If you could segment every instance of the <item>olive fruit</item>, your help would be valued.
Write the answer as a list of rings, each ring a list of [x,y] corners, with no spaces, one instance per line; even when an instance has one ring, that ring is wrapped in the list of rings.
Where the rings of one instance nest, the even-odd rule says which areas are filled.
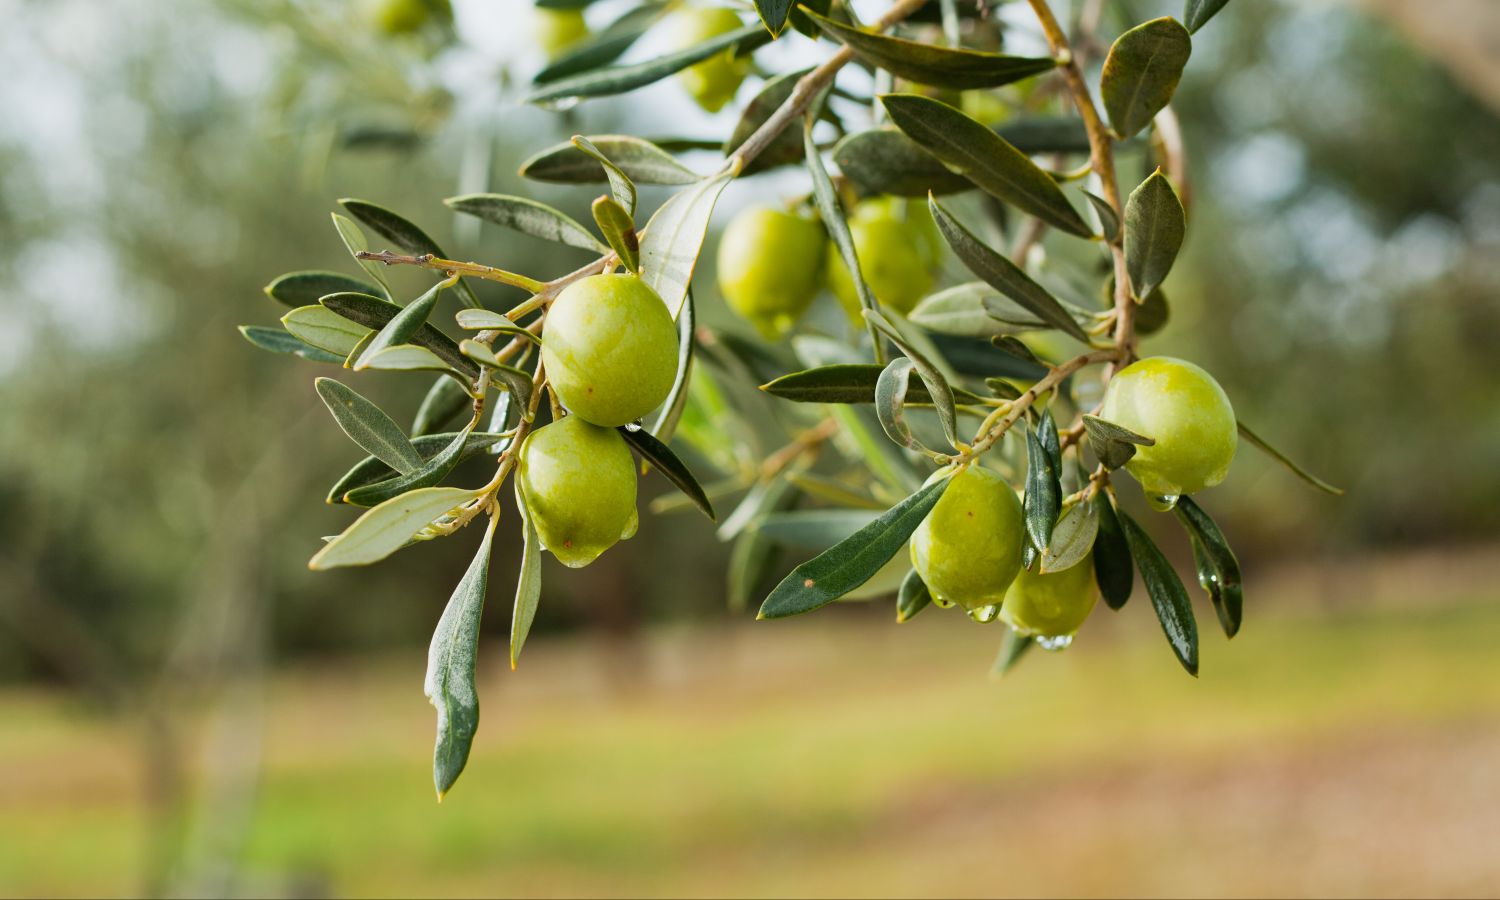
[[[766,206],[750,208],[734,217],[725,230],[717,252],[719,288],[729,306],[757,328],[770,341],[781,337],[812,303],[821,288],[826,233],[817,221]]]
[[[1150,357],[1136,362],[1114,375],[1106,389],[1100,417],[1156,441],[1153,446],[1139,446],[1126,467],[1147,493],[1170,498],[1193,493],[1222,482],[1234,457],[1237,444],[1237,421],[1227,396],[1214,378],[1197,365],[1170,357]]]
[[[564,564],[574,568],[585,566],[614,544],[633,535],[637,526],[636,496],[637,482],[634,460],[623,438],[614,430],[593,425],[576,416],[568,416],[532,432],[523,443],[517,461],[517,482],[542,545]]]
[[[1002,603],[1007,590],[1021,568],[1021,547],[1025,540],[1022,507],[1013,488],[996,473],[973,464],[951,476],[951,483],[914,533],[910,544],[911,562],[935,600],[944,605],[956,604],[970,610]]]
[[[741,83],[751,70],[750,57],[735,58],[734,48],[727,49],[678,73],[679,80],[699,106],[709,112],[717,112],[733,99]],[[734,11],[721,7],[687,7],[672,15],[670,42],[674,50],[685,50],[742,27],[743,23]]]
[[[859,203],[847,220],[859,263],[867,285],[880,304],[904,316],[930,291],[933,283],[932,271],[939,257],[943,242],[925,205],[893,198],[876,198]],[[852,320],[860,321],[861,309],[853,281],[841,256],[834,247],[829,253],[827,277],[830,287]]]
[[[575,415],[595,425],[611,427],[634,421],[659,406],[669,394],[676,375],[678,348],[676,327],[660,295],[633,274],[601,274],[581,279],[567,287],[553,302],[544,326],[542,354],[547,378],[560,401]]]
[[[555,9],[537,6],[534,11],[534,37],[549,60],[554,59],[590,34],[583,13],[580,9]]]
[[[371,0],[367,5],[368,14],[375,27],[381,32],[388,35],[406,34],[420,30],[434,13],[444,21],[451,21],[452,13],[448,0]]]
[[[1001,618],[1020,634],[1045,638],[1067,637],[1075,633],[1095,606],[1098,598],[1098,589],[1095,581],[1092,553],[1076,564],[1059,572],[1041,574],[1022,569],[1008,589],[1000,613]]]

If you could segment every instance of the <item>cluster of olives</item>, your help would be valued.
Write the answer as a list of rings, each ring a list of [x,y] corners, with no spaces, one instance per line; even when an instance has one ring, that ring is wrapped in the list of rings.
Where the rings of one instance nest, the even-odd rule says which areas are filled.
[[[1093,609],[1098,597],[1091,553],[1066,570],[1045,574],[1022,568],[1022,550],[1026,536],[1021,501],[1005,479],[975,463],[951,475],[951,483],[910,540],[911,560],[935,602],[943,606],[958,605],[983,621],[998,616],[1020,633],[1050,642],[1072,637]],[[1193,492],[1223,481],[1238,444],[1234,413],[1223,390],[1211,376],[1196,365],[1166,356],[1139,360],[1118,373],[1108,385],[1101,413],[1108,420],[1154,439],[1154,445],[1141,447],[1125,466],[1147,492],[1170,497]]]
[[[768,339],[778,339],[803,315],[826,284],[854,324],[862,324],[861,307],[851,275],[820,223],[813,218],[763,205],[741,211],[726,227],[718,251],[719,290],[730,307]],[[941,257],[943,242],[927,205],[892,197],[876,197],[859,202],[848,217],[849,229],[867,286],[882,307],[905,316],[932,288],[934,270]]]
[[[617,427],[634,421],[658,407],[670,393],[677,369],[677,330],[662,298],[633,274],[600,274],[573,282],[554,299],[547,316],[542,349],[543,366],[550,389],[570,414],[529,434],[517,458],[517,482],[543,546],[569,567],[585,566],[614,544],[633,535],[637,527],[635,462]]]

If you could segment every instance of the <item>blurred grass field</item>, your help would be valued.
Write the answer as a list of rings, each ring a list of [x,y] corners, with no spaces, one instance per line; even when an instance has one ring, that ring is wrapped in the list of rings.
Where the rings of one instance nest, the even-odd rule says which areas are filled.
[[[1065,654],[1033,653],[1001,682],[985,677],[1000,632],[935,609],[900,627],[871,611],[840,609],[795,621],[653,631],[634,657],[587,639],[533,641],[517,674],[502,669],[502,647],[490,644],[482,677],[483,723],[468,770],[443,804],[434,803],[429,774],[432,712],[421,695],[423,653],[280,671],[264,687],[213,699],[195,721],[197,809],[187,844],[199,865],[230,858],[248,875],[222,885],[254,893],[329,893],[339,895],[735,895],[1479,895],[1500,892],[1500,655],[1500,588],[1483,578],[1497,555],[1485,548],[1452,565],[1294,572],[1250,585],[1246,629],[1226,643],[1203,603],[1204,669],[1196,681],[1178,669],[1140,592],[1120,615],[1101,610]],[[9,895],[129,894],[138,890],[144,835],[132,733],[50,694],[21,690],[0,698],[0,890]],[[253,760],[264,742],[253,792],[223,773],[233,759]]]

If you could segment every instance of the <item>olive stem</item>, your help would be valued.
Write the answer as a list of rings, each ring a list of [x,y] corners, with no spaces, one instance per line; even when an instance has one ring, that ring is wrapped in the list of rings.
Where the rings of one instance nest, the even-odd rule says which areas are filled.
[[[354,256],[359,260],[380,262],[386,265],[415,265],[444,272],[451,276],[466,275],[507,284],[535,293],[546,287],[543,283],[522,275],[482,264],[445,259],[430,253],[414,255],[398,254],[388,250],[378,251],[357,251]]]
[[[1059,384],[1069,376],[1086,366],[1102,362],[1118,361],[1120,354],[1119,348],[1107,348],[1078,356],[1053,368],[1007,407],[1000,408],[990,415],[981,426],[971,446],[960,454],[946,458],[946,463],[967,464],[992,447],[1025,413],[1041,395]]]

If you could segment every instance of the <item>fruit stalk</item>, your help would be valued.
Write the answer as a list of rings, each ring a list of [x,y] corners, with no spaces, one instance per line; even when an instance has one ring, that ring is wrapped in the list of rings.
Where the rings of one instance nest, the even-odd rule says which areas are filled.
[[[1053,368],[1008,406],[998,408],[986,418],[979,428],[973,444],[957,456],[950,457],[945,461],[961,465],[970,462],[986,451],[1010,429],[1041,395],[1059,384],[1069,376],[1086,366],[1102,362],[1118,362],[1120,355],[1119,348],[1107,348],[1080,355]]]

